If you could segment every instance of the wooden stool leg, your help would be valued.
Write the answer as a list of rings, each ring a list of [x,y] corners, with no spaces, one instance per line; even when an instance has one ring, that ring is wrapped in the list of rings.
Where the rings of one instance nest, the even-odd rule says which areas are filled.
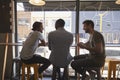
[[[25,80],[25,66],[26,65],[22,64],[22,80]]]
[[[113,65],[113,80],[116,80],[116,65]]]
[[[30,80],[30,66],[27,66],[27,80]]]
[[[109,61],[108,66],[108,75],[107,80],[111,80],[111,75],[112,71],[112,67],[111,63],[112,65],[111,61]]]

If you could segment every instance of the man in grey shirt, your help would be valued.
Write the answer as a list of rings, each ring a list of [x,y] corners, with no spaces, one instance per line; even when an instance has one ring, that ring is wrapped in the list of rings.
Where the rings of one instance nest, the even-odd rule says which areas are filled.
[[[49,59],[53,65],[54,66],[58,68],[64,68],[64,72],[68,66],[68,65],[72,59],[72,57],[69,51],[70,47],[73,42],[73,37],[72,33],[69,32],[64,29],[65,21],[62,19],[58,19],[55,24],[55,26],[56,30],[49,33],[48,38],[48,44],[49,48],[51,51],[51,53]],[[56,79],[51,79],[54,80]],[[67,80],[66,78],[65,80]]]
[[[37,63],[42,64],[39,68],[38,70],[39,74],[40,74],[49,67],[51,63],[50,62],[49,60],[44,57],[43,57],[40,55],[35,54],[36,49],[40,46],[45,46],[46,44],[44,39],[42,35],[43,30],[43,26],[42,22],[40,22],[36,21],[35,23],[34,21],[32,28],[33,26],[32,31],[31,33],[30,31],[30,33],[25,41],[23,45],[23,47],[20,53],[20,57],[23,63],[30,64],[32,64]]]

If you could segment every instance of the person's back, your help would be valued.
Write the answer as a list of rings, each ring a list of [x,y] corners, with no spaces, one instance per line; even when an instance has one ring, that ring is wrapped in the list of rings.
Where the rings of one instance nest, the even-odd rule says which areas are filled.
[[[63,27],[57,27],[57,29],[56,30],[49,33],[48,38],[49,49],[51,50],[50,59],[51,63],[59,67],[64,67],[68,66],[68,65],[70,62],[72,58],[70,54],[70,47],[73,41],[73,36],[70,32],[66,31]]]
[[[58,66],[63,67],[67,65],[68,65],[69,61],[68,59],[68,62],[66,58],[69,54],[69,49],[71,45],[73,37],[71,33],[68,32],[61,28],[59,28],[59,29],[55,31],[50,33],[49,35],[51,44],[51,50],[50,61],[54,64]]]

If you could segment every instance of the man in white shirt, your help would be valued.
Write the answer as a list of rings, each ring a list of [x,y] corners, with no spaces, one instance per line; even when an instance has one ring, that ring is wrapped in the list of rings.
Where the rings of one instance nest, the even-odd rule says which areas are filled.
[[[43,30],[43,26],[41,22],[35,22],[33,25],[33,29],[32,27],[33,32],[30,33],[23,45],[23,47],[20,54],[20,57],[22,61],[23,62],[27,64],[31,64],[36,63],[42,64],[39,68],[38,72],[39,72],[40,75],[45,69],[49,67],[51,63],[50,62],[49,60],[39,55],[35,54],[34,55],[36,48],[37,50],[37,47],[41,46],[45,46],[45,44],[46,44],[42,35]],[[40,42],[42,43],[39,43]]]

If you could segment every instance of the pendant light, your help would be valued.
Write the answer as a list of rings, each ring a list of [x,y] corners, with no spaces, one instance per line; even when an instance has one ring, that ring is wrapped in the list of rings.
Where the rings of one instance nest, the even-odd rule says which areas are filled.
[[[116,4],[120,4],[120,0],[116,0],[115,4],[116,2]]]
[[[29,3],[33,5],[40,6],[41,6],[45,5],[45,1],[43,0],[29,0]]]

